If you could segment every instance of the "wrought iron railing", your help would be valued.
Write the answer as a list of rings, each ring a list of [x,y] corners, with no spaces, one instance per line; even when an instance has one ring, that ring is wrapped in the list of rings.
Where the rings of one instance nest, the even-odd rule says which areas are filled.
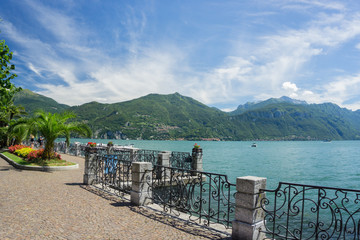
[[[134,153],[133,160],[135,162],[150,162],[154,165],[156,165],[158,160],[158,154],[162,151],[154,150],[149,150],[139,149]]]
[[[191,153],[183,152],[171,152],[170,161],[170,165],[171,167],[185,169],[190,170],[192,169],[191,165],[192,161],[192,156],[189,154]]]
[[[162,206],[164,211],[178,216],[182,213],[187,214],[188,220],[200,223],[206,225],[213,223],[223,224],[225,227],[229,228],[234,217],[235,205],[235,200],[234,195],[236,185],[229,183],[226,175],[182,169],[170,167],[166,167],[155,165],[152,171],[152,181],[148,183],[150,192],[152,190],[153,202]]]
[[[104,154],[102,155],[97,155],[96,164],[96,174],[95,183],[100,184],[103,189],[112,192],[117,195],[121,196],[125,193],[129,194],[131,190],[132,178],[132,162],[128,158],[128,154],[124,154],[110,155]]]
[[[354,190],[326,187],[288,183],[280,182],[277,189],[273,190],[262,190],[266,193],[266,197],[262,200],[261,205],[265,212],[266,229],[264,231],[268,238],[275,239],[360,239],[360,190]]]
[[[76,144],[70,144],[68,148],[68,153],[71,155],[76,155],[76,152],[77,148]]]
[[[106,145],[96,146],[97,154],[123,154],[122,158],[125,159],[125,157],[128,161],[139,162],[150,162],[154,165],[159,164],[158,159],[158,154],[162,152],[158,150],[149,150],[132,148],[121,146],[114,146],[109,149]],[[87,144],[81,143],[72,143],[67,147],[65,142],[56,142],[54,148],[55,151],[59,153],[66,153],[71,155],[80,156],[85,156]],[[190,170],[191,168],[192,158],[189,152],[171,152],[170,159],[170,166],[178,168],[181,168]]]
[[[59,153],[65,153],[66,151],[67,146],[65,142],[58,142],[54,144],[54,150]]]
[[[54,146],[54,150],[59,153],[66,153],[70,155],[80,156],[84,157],[85,156],[86,148],[88,147],[86,143],[70,143],[68,147],[65,142],[55,142]],[[116,153],[129,152],[131,148],[122,146],[115,146],[111,148],[111,153]],[[109,152],[109,148],[105,145],[103,144],[99,144],[101,145],[96,146],[97,152],[99,154],[106,154]]]

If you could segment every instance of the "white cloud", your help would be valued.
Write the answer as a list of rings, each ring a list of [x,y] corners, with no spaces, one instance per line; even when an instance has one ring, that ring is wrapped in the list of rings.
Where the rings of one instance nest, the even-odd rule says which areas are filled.
[[[235,108],[223,108],[219,110],[226,112],[231,112],[237,109]]]
[[[330,99],[334,102],[338,103],[342,103],[347,101],[348,100],[354,99],[359,97],[360,89],[360,74],[359,74],[355,76],[340,77],[334,81],[333,81],[329,83],[325,86],[326,91],[324,95],[325,98]],[[358,106],[360,110],[360,100],[357,101],[359,102],[350,104],[348,106],[354,105],[358,105]],[[347,104],[343,104],[341,105],[345,105]]]
[[[300,0],[283,2],[285,6],[299,5],[313,8],[337,10],[336,14],[320,13],[310,21],[291,29],[283,29],[261,37],[245,45],[241,33],[232,55],[219,60],[217,65],[200,70],[188,65],[187,53],[183,45],[176,45],[171,42],[166,44],[143,40],[149,20],[144,11],[129,7],[128,12],[121,21],[125,27],[115,35],[125,34],[129,41],[123,44],[128,48],[119,54],[114,54],[108,48],[105,52],[93,42],[102,42],[92,31],[77,18],[28,0],[28,5],[34,16],[43,28],[57,39],[51,45],[39,35],[27,35],[20,31],[9,22],[5,22],[4,30],[13,41],[20,44],[24,49],[22,55],[18,56],[39,79],[38,87],[42,89],[40,93],[70,105],[85,103],[97,99],[103,102],[117,102],[131,99],[151,93],[171,93],[177,91],[208,104],[212,104],[238,101],[240,97],[254,100],[287,95],[313,102],[324,101],[333,101],[339,105],[356,97],[359,83],[357,77],[339,77],[326,84],[320,82],[311,86],[304,84],[304,69],[315,58],[323,56],[360,35],[360,14],[344,13],[345,7],[341,2]],[[272,10],[269,16],[273,16],[277,12]],[[92,44],[87,43],[94,36]],[[61,78],[60,82],[53,80]],[[311,69],[308,74],[312,77]],[[360,49],[360,44],[355,46]]]
[[[68,84],[68,86],[61,86],[61,90],[56,84],[38,85],[45,90],[39,92],[48,96],[52,96],[61,102],[71,105],[75,104],[80,104],[92,101],[96,98],[108,103],[124,101],[143,96],[149,93],[171,93],[174,89],[178,89],[185,83],[177,82],[174,73],[180,64],[177,60],[182,58],[178,55],[170,55],[166,53],[149,50],[142,53],[142,58],[133,58],[124,63],[116,63],[116,59],[113,59],[113,63],[105,66],[100,66],[94,69],[89,69],[89,78],[85,81],[80,81],[72,74],[73,70],[70,66],[69,70],[61,68],[57,75],[61,76]],[[70,94],[71,98],[68,97]]]
[[[296,84],[289,82],[285,82],[282,84],[282,88],[286,90],[289,90],[293,92],[297,92],[299,90],[296,85]]]
[[[308,90],[298,90],[297,94],[299,98],[308,102],[309,103],[318,103],[331,102],[343,107],[354,110],[360,109],[360,102],[359,98],[360,86],[360,73],[354,76],[347,76],[339,77],[323,86],[316,88],[319,89],[315,92]]]
[[[35,73],[39,76],[41,77],[40,69],[39,71],[38,69],[34,67],[34,65],[30,62],[28,65],[29,69]]]
[[[316,0],[293,0],[291,1],[286,1],[284,4],[284,8],[303,9],[309,8],[310,7],[326,9],[342,11],[346,11],[346,7],[341,3],[336,1],[322,0],[324,1]]]
[[[60,12],[61,11],[56,10],[56,11],[50,8],[45,6],[38,2],[29,0],[25,1],[28,5],[32,12],[34,17],[38,20],[41,25],[45,29],[58,39],[59,42],[64,42],[71,43],[78,42],[82,39],[87,39],[83,37],[87,28],[82,28],[79,22],[76,23],[71,16],[65,15]]]
[[[313,96],[314,94],[312,91],[306,90],[304,91],[303,91],[302,95],[305,96]]]
[[[263,37],[260,45],[258,42],[244,53],[235,57],[227,58],[222,66],[198,78],[205,79],[202,83],[202,89],[200,92],[199,98],[206,103],[223,102],[236,99],[240,96],[256,97],[258,99],[263,100],[270,97],[278,97],[285,95],[295,98],[313,101],[332,99],[336,104],[343,105],[346,100],[352,98],[348,88],[342,92],[341,97],[330,98],[331,93],[328,88],[318,84],[313,86],[314,89],[302,89],[298,87],[304,79],[304,67],[312,61],[315,57],[324,55],[336,48],[360,35],[360,16],[356,14],[347,16],[340,14],[323,16],[324,15],[307,25],[307,28],[296,30],[293,29],[276,34]],[[334,4],[332,8],[337,8],[342,9],[341,5]],[[318,5],[323,4],[318,1]]]

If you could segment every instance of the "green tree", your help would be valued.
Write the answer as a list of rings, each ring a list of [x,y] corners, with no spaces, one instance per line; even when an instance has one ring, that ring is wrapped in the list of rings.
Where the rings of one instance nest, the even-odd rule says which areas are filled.
[[[69,143],[70,141],[70,134],[74,132],[87,137],[91,137],[91,129],[85,124],[77,122],[68,122],[68,120],[77,116],[73,113],[67,112],[61,114],[55,113],[47,113],[40,111],[35,113],[34,117],[27,120],[26,123],[29,128],[29,132],[32,133],[36,132],[43,136],[45,140],[45,144],[43,158],[48,160],[54,156],[54,142],[58,137],[63,136],[66,138],[66,142]]]
[[[15,66],[9,62],[12,60],[13,53],[9,51],[9,47],[5,44],[5,40],[0,40],[0,145],[4,145],[8,144],[8,140],[9,138],[8,134],[9,126],[10,122],[13,117],[13,112],[14,108],[13,103],[13,98],[15,93],[21,90],[21,88],[17,88],[11,81],[13,79],[18,76],[11,71],[15,70]]]
[[[1,65],[0,74],[0,106],[1,110],[5,111],[9,104],[11,105],[13,97],[15,93],[21,90],[21,88],[17,88],[11,81],[13,79],[18,76],[14,73],[11,72],[15,70],[15,66],[9,62],[12,60],[13,53],[9,51],[9,47],[5,44],[5,40],[0,40],[0,67]]]

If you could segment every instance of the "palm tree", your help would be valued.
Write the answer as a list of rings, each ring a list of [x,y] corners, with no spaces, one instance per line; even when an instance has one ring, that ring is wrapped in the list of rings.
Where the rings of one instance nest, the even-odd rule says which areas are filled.
[[[23,141],[26,141],[27,137],[30,135],[28,126],[27,126],[23,124],[18,124],[23,122],[24,118],[19,118],[21,119],[13,120],[10,124],[10,125],[8,129],[8,141],[9,141],[7,146],[11,145],[22,144]]]
[[[47,113],[40,111],[36,112],[34,117],[30,119],[28,123],[30,132],[37,132],[44,137],[45,141],[45,146],[43,156],[44,159],[50,159],[54,154],[54,143],[56,139],[60,136],[65,136],[67,144],[70,142],[70,133],[74,132],[87,137],[91,137],[91,131],[89,127],[85,124],[77,122],[66,122],[70,119],[76,117],[76,115],[70,112],[66,112],[61,114],[55,113]]]
[[[17,140],[19,141],[20,139],[20,142],[25,139],[26,136],[23,135],[27,132],[26,131],[18,129],[14,132],[12,131],[14,130],[12,126],[13,125],[15,125],[17,121],[18,121],[21,119],[20,117],[27,114],[24,107],[20,106],[17,106],[13,104],[12,103],[9,107],[8,105],[8,129],[7,134],[6,145],[8,146],[10,145],[10,141],[13,137],[17,136]]]
[[[9,103],[8,103],[6,107],[2,107],[4,111],[0,112],[0,123],[1,133],[0,135],[2,135],[3,145],[9,146],[10,140],[13,136],[13,130],[12,125],[14,125],[21,116],[27,114],[25,111],[24,107],[15,105],[11,102]]]

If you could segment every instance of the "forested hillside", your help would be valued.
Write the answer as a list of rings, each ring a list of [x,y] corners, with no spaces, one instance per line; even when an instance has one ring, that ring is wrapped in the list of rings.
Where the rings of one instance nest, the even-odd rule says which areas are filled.
[[[71,107],[58,103],[52,99],[25,90],[16,96],[15,103],[23,105],[30,114],[37,109],[53,112],[60,112],[69,109],[77,114],[78,120],[86,122],[93,130],[95,138],[128,139],[183,139],[192,140],[196,139],[217,140],[253,140],[257,139],[270,140],[319,140],[330,139],[334,140],[349,139],[360,139],[360,111],[354,112],[331,103],[319,104],[308,104],[303,101],[299,101],[284,97],[277,99],[273,98],[259,103],[248,103],[240,106],[233,112],[227,113],[205,105],[189,97],[183,96],[177,93],[168,95],[152,94],[129,101],[111,104],[105,104],[93,102]]]

